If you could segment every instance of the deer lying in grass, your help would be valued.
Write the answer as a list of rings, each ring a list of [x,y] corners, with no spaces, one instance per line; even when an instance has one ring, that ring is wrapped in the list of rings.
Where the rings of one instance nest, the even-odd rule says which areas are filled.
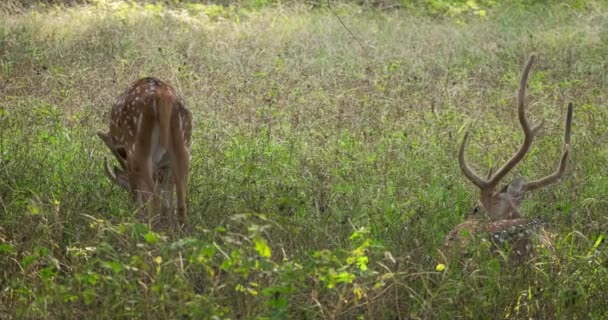
[[[120,167],[110,168],[106,158],[104,168],[110,180],[130,192],[137,203],[142,205],[154,200],[156,209],[160,206],[163,188],[172,197],[174,183],[177,197],[177,212],[180,223],[184,223],[187,209],[186,204],[192,129],[191,114],[182,100],[171,86],[155,78],[148,77],[135,81],[128,90],[118,97],[111,111],[110,129],[108,133],[101,132],[97,133],[118,161]]]
[[[461,170],[468,179],[481,190],[478,203],[463,223],[455,227],[444,239],[444,247],[449,252],[464,249],[474,235],[489,236],[494,245],[509,244],[512,253],[519,259],[528,257],[533,253],[530,238],[528,234],[531,228],[539,224],[539,220],[531,220],[524,217],[519,210],[526,193],[543,187],[556,182],[564,175],[568,159],[573,109],[572,103],[569,103],[566,120],[564,144],[563,152],[557,170],[548,176],[526,183],[522,177],[518,176],[509,184],[496,191],[498,184],[524,157],[529,150],[537,133],[542,125],[542,120],[538,125],[531,127],[525,115],[525,92],[528,76],[535,58],[533,54],[529,59],[524,69],[520,80],[518,96],[518,118],[524,133],[524,140],[522,145],[516,153],[501,167],[494,173],[490,172],[485,180],[472,170],[466,162],[464,154],[468,139],[468,132],[464,137],[459,150],[459,162]]]

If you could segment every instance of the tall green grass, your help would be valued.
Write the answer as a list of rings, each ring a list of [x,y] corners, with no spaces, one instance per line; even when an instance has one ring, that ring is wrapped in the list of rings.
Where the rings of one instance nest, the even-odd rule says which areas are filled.
[[[106,2],[96,5],[48,9],[0,17],[0,317],[27,318],[285,318],[384,319],[520,318],[599,319],[608,316],[604,291],[608,277],[605,240],[608,217],[605,213],[607,142],[607,8],[598,2],[580,9],[562,5],[499,5],[486,16],[457,19],[432,17],[403,10],[383,12],[352,5],[334,5],[334,9],[363,44],[362,48],[330,11],[296,5],[267,7],[257,10],[195,5],[164,6]],[[151,74],[174,84],[195,116],[188,219],[193,231],[154,230],[145,225],[124,192],[106,181],[100,164],[108,153],[94,132],[107,129],[110,104],[134,79]],[[537,247],[538,258],[526,266],[514,267],[482,246],[475,253],[475,271],[464,270],[456,263],[448,263],[439,251],[444,236],[476,202],[477,190],[461,175],[455,155],[465,130],[473,135],[467,158],[482,172],[508,159],[523,137],[516,121],[514,100],[521,66],[531,51],[540,55],[530,78],[528,114],[534,122],[545,118],[545,129],[518,170],[530,179],[551,173],[558,163],[567,101],[575,102],[572,155],[564,181],[529,196],[522,210],[528,217],[544,217],[555,241],[551,247]],[[448,264],[444,271],[436,271],[437,264]]]

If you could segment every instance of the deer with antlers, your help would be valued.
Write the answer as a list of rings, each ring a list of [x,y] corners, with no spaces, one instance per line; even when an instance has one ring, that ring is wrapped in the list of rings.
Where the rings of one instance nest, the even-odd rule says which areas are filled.
[[[186,204],[192,128],[192,115],[173,87],[156,78],[148,77],[136,81],[118,98],[112,108],[110,119],[110,131],[106,133],[99,131],[97,134],[114,155],[120,166],[112,169],[105,158],[104,171],[111,181],[130,192],[137,203],[142,205],[154,200],[156,210],[160,206],[163,191],[169,192],[172,199],[174,186],[177,202],[177,211],[180,224],[184,222],[187,209]]]
[[[524,133],[524,141],[518,151],[501,167],[495,172],[490,171],[486,180],[472,170],[465,160],[465,149],[468,139],[468,133],[466,133],[461,144],[458,157],[460,167],[467,179],[480,189],[480,196],[477,205],[462,224],[455,227],[445,238],[444,247],[449,250],[456,248],[464,248],[470,239],[471,235],[479,234],[488,235],[494,244],[509,244],[513,253],[518,257],[522,258],[533,254],[528,235],[530,229],[539,224],[539,220],[531,220],[524,217],[519,209],[527,192],[536,190],[556,182],[563,176],[565,172],[569,154],[573,107],[571,102],[568,106],[565,129],[564,146],[557,170],[551,174],[542,178],[527,182],[520,175],[516,176],[514,180],[497,191],[497,187],[501,181],[524,157],[532,145],[534,139],[542,125],[542,121],[534,126],[530,126],[525,113],[525,92],[528,78],[535,56],[531,54],[524,68],[519,84],[518,99],[518,118]]]

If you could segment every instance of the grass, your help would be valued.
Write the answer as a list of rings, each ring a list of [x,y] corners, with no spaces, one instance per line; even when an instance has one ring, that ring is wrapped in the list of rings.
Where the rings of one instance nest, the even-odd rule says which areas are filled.
[[[251,10],[191,5],[169,8],[158,5],[139,6],[115,2],[2,15],[0,28],[0,318],[240,318],[421,319],[488,318],[598,319],[608,316],[604,290],[608,276],[605,208],[608,124],[607,100],[608,8],[599,2],[576,10],[563,5],[499,6],[484,18],[458,19],[432,17],[403,10],[382,12],[352,5],[333,6],[366,49],[361,48],[330,11],[291,5]],[[139,220],[128,196],[104,178],[101,162],[109,154],[94,132],[107,129],[110,104],[133,80],[151,74],[174,84],[195,116],[188,218],[194,231],[152,230]],[[480,172],[505,161],[519,145],[522,135],[515,118],[515,94],[521,67],[531,51],[540,54],[529,81],[529,118],[546,121],[543,133],[517,170],[530,179],[550,173],[558,164],[567,101],[575,102],[572,155],[565,180],[528,196],[522,212],[531,217],[543,217],[556,240],[552,248],[538,248],[539,258],[524,267],[514,267],[479,247],[475,272],[467,272],[438,253],[443,237],[476,202],[477,190],[462,176],[455,156],[465,130],[471,132],[468,157]],[[448,265],[444,272],[434,269],[441,263]]]

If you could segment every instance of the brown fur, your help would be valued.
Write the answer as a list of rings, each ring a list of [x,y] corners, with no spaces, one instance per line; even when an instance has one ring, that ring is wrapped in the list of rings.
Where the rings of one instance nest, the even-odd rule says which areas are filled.
[[[536,220],[527,220],[520,211],[520,207],[527,192],[535,190],[556,182],[564,175],[568,158],[571,130],[573,107],[571,102],[568,106],[564,143],[564,147],[558,168],[555,172],[545,177],[526,183],[523,178],[518,176],[510,183],[501,188],[496,190],[502,179],[523,159],[530,149],[534,139],[542,125],[530,126],[525,114],[525,92],[528,76],[535,58],[532,54],[525,66],[521,76],[518,97],[518,118],[524,133],[524,140],[519,150],[501,167],[495,172],[490,171],[486,179],[482,178],[466,163],[464,153],[468,138],[468,132],[465,136],[459,150],[459,161],[460,167],[466,177],[479,188],[480,192],[478,203],[473,212],[464,222],[457,226],[444,238],[444,249],[453,252],[455,247],[457,252],[467,246],[475,235],[487,236],[493,241],[496,236],[500,236],[501,246],[507,244],[517,256],[526,257],[533,255],[531,240],[527,231],[529,227],[536,224]],[[521,230],[521,236],[512,237],[509,232]]]
[[[177,197],[177,211],[181,222],[185,219],[190,150],[191,146],[192,117],[182,100],[171,86],[155,78],[144,78],[134,82],[127,91],[118,97],[112,109],[110,119],[110,129],[108,133],[98,132],[99,136],[122,166],[111,171],[108,166],[106,172],[111,180],[130,191],[137,202],[143,204],[154,198],[160,203],[160,184],[165,179],[175,185]],[[152,141],[155,137],[155,128],[158,128],[158,141]],[[156,145],[158,154],[153,153]],[[169,171],[172,179],[169,179]]]

